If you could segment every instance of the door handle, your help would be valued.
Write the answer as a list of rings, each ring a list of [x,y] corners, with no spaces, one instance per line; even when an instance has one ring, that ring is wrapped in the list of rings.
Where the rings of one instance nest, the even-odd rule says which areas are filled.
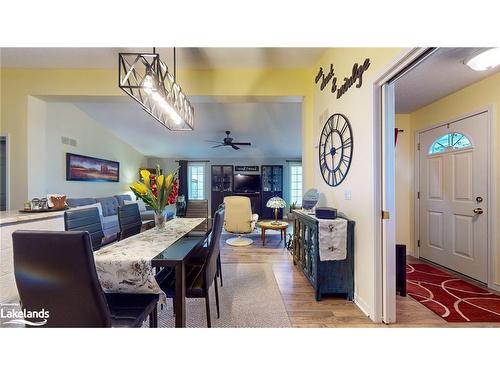
[[[483,212],[484,212],[482,208],[476,208],[472,211],[476,214],[483,214]]]

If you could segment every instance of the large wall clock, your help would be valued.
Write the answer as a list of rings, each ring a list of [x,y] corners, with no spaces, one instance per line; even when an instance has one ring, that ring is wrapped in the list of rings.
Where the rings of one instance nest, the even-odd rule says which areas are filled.
[[[326,122],[321,133],[319,145],[319,163],[322,176],[326,183],[331,186],[338,186],[345,178],[350,168],[351,164],[353,149],[353,141],[352,128],[350,123],[346,116],[337,112],[331,116]]]

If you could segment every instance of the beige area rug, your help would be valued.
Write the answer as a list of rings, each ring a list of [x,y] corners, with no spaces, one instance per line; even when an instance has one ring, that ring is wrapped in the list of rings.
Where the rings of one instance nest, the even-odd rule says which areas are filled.
[[[227,328],[283,328],[291,326],[280,292],[270,264],[222,264],[224,287],[219,286],[220,306],[220,318],[217,320],[214,285],[210,291],[212,327]],[[186,306],[186,326],[193,328],[206,328],[205,299],[187,299]],[[174,318],[171,299],[168,299],[167,306],[163,305],[163,310],[158,309],[158,321],[159,327],[174,327]],[[150,324],[146,321],[144,325],[146,328]]]

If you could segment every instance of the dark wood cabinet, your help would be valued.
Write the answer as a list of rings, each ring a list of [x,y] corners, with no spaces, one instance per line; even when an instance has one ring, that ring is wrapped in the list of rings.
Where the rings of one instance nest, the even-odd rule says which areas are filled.
[[[261,168],[261,219],[274,219],[274,209],[266,207],[267,201],[273,197],[277,196],[283,198],[283,165],[262,165]],[[283,216],[283,210],[280,208],[278,217],[280,220]]]
[[[355,222],[344,217],[338,216],[348,221],[347,226],[347,256],[345,260],[324,261],[320,261],[319,254],[319,225],[318,221],[314,215],[310,215],[300,210],[294,210],[295,217],[293,229],[293,262],[303,273],[309,281],[315,290],[315,296],[317,301],[321,300],[323,294],[341,294],[345,295],[347,299],[352,300],[354,296],[354,232]]]
[[[222,204],[225,196],[227,195],[231,195],[233,190],[233,165],[211,165],[211,210],[212,218],[220,204]]]

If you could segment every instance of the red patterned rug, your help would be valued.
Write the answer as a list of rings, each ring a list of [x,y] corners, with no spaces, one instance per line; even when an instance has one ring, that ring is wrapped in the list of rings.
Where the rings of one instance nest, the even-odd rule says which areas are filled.
[[[483,289],[451,275],[427,264],[407,264],[407,293],[412,297],[448,322],[500,322],[500,297]]]

